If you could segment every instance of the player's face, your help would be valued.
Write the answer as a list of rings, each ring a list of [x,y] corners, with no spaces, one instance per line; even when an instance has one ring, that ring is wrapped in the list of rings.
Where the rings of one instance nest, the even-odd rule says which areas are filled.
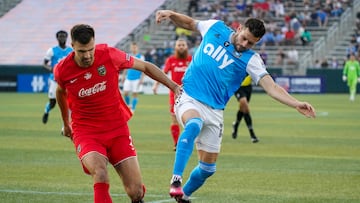
[[[256,37],[247,29],[249,28],[239,28],[235,34],[233,36],[232,42],[234,45],[237,52],[242,52],[252,48],[252,47],[261,39]]]
[[[85,44],[82,44],[77,41],[76,41],[72,43],[73,49],[75,53],[74,59],[78,66],[79,65],[81,67],[88,67],[92,65],[94,61],[95,45],[94,38],[92,38],[89,43]]]
[[[175,50],[179,55],[183,55],[186,51],[187,53],[188,48],[187,44],[185,40],[179,40],[177,41],[176,42],[175,46]]]
[[[60,45],[61,44],[65,44],[67,39],[67,35],[64,33],[59,33],[57,37],[57,39]]]

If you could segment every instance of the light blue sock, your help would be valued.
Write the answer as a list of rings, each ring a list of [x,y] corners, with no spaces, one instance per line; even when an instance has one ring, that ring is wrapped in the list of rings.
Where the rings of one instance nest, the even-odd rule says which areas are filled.
[[[45,107],[45,113],[47,113],[47,115],[50,111],[50,102],[47,102],[46,106]]]
[[[130,96],[125,96],[125,101],[127,105],[130,105]]]
[[[193,150],[195,137],[196,138],[197,137],[201,130],[203,125],[203,120],[200,118],[193,118],[189,120],[188,120],[181,135],[178,140],[176,152],[175,157],[175,161],[174,165],[173,174],[176,175],[182,176],[185,168]]]
[[[185,185],[184,184],[183,190],[184,194],[189,197],[191,196],[191,194],[201,187],[203,185],[207,178],[214,174],[216,170],[216,163],[211,163],[211,164],[199,161],[199,164],[195,167],[191,173],[189,178]]]
[[[132,103],[132,110],[135,110],[136,108],[136,106],[138,102],[138,98],[133,98]]]

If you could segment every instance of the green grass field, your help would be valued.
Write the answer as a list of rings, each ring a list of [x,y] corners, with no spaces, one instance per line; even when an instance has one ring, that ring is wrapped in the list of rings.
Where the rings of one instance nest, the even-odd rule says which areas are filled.
[[[333,203],[341,203],[360,202],[360,95],[355,102],[348,102],[348,94],[310,95],[295,95],[298,99],[310,101],[317,110],[317,119],[307,119],[294,110],[277,103],[263,93],[253,94],[251,106],[254,129],[261,142],[255,144],[251,143],[244,121],[241,124],[237,140],[231,139],[231,124],[236,115],[237,103],[233,98],[225,111],[225,134],[223,140],[222,150],[217,163],[217,171],[200,190],[193,194],[193,203],[223,203],[227,202],[256,203],[316,203],[320,202]],[[60,136],[61,123],[58,106],[51,112],[48,124],[42,124],[41,119],[47,98],[47,94],[32,94],[0,93],[0,202],[9,203],[29,202],[34,203],[89,203],[93,202],[91,178],[83,173],[70,140]],[[130,122],[132,134],[138,153],[144,181],[147,187],[146,203],[175,202],[168,197],[168,188],[171,175],[174,155],[172,148],[172,140],[169,134],[168,96],[141,95],[136,113]],[[129,202],[119,179],[110,165],[112,202]],[[196,154],[194,153],[185,172],[185,179],[196,162]]]

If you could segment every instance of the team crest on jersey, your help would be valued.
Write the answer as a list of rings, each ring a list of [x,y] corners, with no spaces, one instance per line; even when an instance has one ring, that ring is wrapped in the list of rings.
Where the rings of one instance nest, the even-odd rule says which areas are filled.
[[[225,41],[224,44],[225,47],[227,47],[231,44],[230,43],[229,41]]]
[[[241,52],[237,52],[235,49],[233,52],[233,54],[236,58],[240,58],[242,55],[242,53]]]
[[[105,76],[106,74],[106,69],[104,65],[101,66],[97,68],[99,69],[97,69],[100,76]]]

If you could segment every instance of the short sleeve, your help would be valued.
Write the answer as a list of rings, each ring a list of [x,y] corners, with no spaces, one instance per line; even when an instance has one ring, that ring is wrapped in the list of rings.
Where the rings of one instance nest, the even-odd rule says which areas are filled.
[[[247,73],[250,75],[252,79],[255,83],[257,85],[260,79],[264,76],[269,74],[266,69],[266,67],[263,61],[258,53],[255,53],[250,59],[246,69]]]
[[[121,50],[114,48],[109,48],[109,54],[113,63],[116,68],[116,69],[120,70],[128,68],[133,67],[134,63],[134,58],[129,54]]]

